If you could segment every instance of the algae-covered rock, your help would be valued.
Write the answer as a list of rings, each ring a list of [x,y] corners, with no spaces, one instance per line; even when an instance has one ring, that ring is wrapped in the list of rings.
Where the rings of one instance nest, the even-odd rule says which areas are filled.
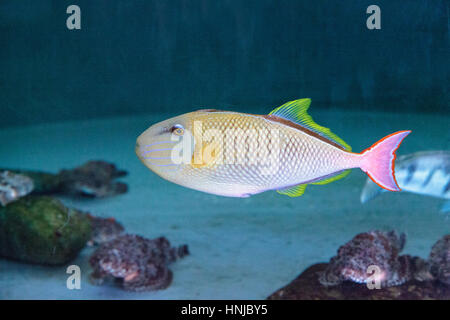
[[[59,200],[45,196],[27,196],[0,209],[0,256],[26,262],[50,265],[64,264],[76,257],[79,252],[91,237],[91,226],[89,218],[84,214],[74,209],[66,208]]]
[[[429,260],[429,265],[431,274],[442,283],[450,287],[450,234],[443,237],[434,244],[430,253]]]
[[[165,237],[161,237],[154,239],[147,239],[138,235],[126,234],[117,237],[113,240],[102,244],[94,253],[91,257],[89,261],[94,270],[91,276],[92,283],[99,285],[108,280],[114,280],[125,290],[138,292],[163,289],[168,287],[172,281],[172,272],[168,267],[169,264],[189,254],[188,245],[184,245],[177,247],[172,247],[170,243]]]
[[[112,240],[123,234],[124,230],[125,230],[122,224],[118,222],[115,218],[109,217],[111,218],[104,218],[91,215],[88,213],[86,214],[90,221],[92,227],[92,231],[91,238],[88,243],[89,246],[98,245]]]

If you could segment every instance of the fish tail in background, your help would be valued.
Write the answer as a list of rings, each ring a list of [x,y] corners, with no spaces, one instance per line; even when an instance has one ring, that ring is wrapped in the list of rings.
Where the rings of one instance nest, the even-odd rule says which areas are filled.
[[[407,130],[408,131],[400,131],[387,136],[377,142],[368,149],[361,153],[362,157],[360,168],[379,186],[390,191],[401,191],[396,181],[394,173],[394,168],[396,156],[395,153],[402,141],[411,131]]]
[[[382,193],[382,192],[386,191],[385,189],[381,188],[376,184],[369,178],[368,177],[365,185],[361,193],[360,199],[361,203],[365,203],[371,200]]]

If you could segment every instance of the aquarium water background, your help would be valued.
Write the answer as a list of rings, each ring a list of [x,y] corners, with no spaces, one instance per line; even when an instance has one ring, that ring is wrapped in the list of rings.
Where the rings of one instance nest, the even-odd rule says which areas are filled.
[[[385,194],[362,206],[358,198],[367,176],[355,169],[347,178],[325,186],[310,186],[301,198],[290,198],[270,191],[244,199],[219,197],[187,189],[163,180],[148,170],[136,157],[134,151],[136,137],[151,124],[176,115],[205,107],[265,114],[288,100],[307,97],[312,98],[311,114],[319,124],[329,127],[357,151],[363,150],[382,137],[398,130],[409,129],[413,131],[398,150],[398,155],[427,150],[450,150],[449,65],[449,3],[445,1],[269,1],[208,0],[140,1],[24,1],[2,0],[0,7],[0,166],[56,172],[63,168],[71,168],[93,159],[109,160],[130,173],[123,180],[130,188],[125,195],[103,199],[84,199],[62,198],[65,204],[105,217],[113,216],[125,226],[127,232],[151,238],[164,235],[175,245],[187,243],[192,254],[170,266],[174,274],[173,285],[162,291],[132,293],[110,286],[94,286],[88,280],[91,271],[88,260],[94,249],[86,248],[72,263],[80,266],[82,273],[81,290],[68,290],[66,266],[46,267],[0,259],[0,299],[175,299],[220,298],[255,299],[264,298],[289,282],[310,265],[328,260],[340,246],[358,233],[374,229],[404,231],[408,238],[405,253],[426,257],[432,244],[450,231],[450,221],[439,210],[442,200],[410,194]],[[377,4],[381,10],[381,30],[369,30],[366,26],[367,6]],[[81,30],[68,30],[66,9],[71,3],[81,7]]]

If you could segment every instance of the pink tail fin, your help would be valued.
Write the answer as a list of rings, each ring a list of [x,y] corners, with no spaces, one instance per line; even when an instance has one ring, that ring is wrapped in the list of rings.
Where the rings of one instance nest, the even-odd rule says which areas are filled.
[[[390,191],[401,191],[396,181],[394,173],[394,169],[396,156],[395,153],[402,141],[411,131],[401,131],[388,135],[377,142],[368,149],[361,153],[363,157],[360,167],[375,183],[381,187]]]

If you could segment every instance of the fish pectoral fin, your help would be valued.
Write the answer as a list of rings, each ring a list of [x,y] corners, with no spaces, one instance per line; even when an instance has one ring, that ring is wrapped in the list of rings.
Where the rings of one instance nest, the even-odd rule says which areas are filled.
[[[277,191],[278,193],[286,195],[290,197],[297,197],[303,195],[305,191],[307,184],[300,184],[298,185],[278,190]]]
[[[321,180],[311,183],[311,184],[318,185],[323,185],[336,181],[345,177],[349,174],[351,170],[343,170],[345,171],[341,171],[336,174],[327,176],[327,177]]]
[[[328,128],[318,125],[307,112],[311,103],[311,99],[306,98],[304,99],[300,99],[288,102],[270,112],[269,115],[273,115],[293,122],[298,124],[339,145],[346,151],[351,151],[351,148],[348,144],[335,134]]]

